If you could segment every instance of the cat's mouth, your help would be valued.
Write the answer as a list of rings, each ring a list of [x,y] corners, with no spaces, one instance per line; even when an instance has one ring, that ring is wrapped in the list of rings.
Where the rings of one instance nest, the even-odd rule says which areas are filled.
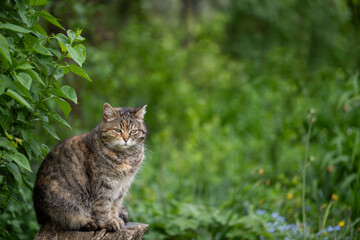
[[[127,143],[120,143],[118,146],[119,148],[124,149],[128,148],[134,145]]]

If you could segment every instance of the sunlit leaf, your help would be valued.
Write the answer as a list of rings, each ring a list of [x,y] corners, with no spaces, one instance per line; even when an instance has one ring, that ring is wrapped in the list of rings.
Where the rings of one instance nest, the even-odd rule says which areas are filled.
[[[86,49],[84,45],[80,44],[78,44],[73,47],[72,47],[68,44],[67,43],[66,47],[72,59],[81,66],[83,66],[82,65],[86,58]]]
[[[75,65],[71,64],[70,67],[69,67],[72,72],[86,79],[91,82],[92,82],[92,81],[85,71],[81,68]]]
[[[70,39],[73,40],[76,38],[76,33],[74,33],[71,29],[67,31],[67,34]]]

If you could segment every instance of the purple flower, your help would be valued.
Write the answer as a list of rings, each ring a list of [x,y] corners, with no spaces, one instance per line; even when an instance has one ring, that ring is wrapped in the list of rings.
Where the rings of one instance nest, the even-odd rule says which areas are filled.
[[[264,210],[258,209],[257,211],[256,209],[256,214],[259,215],[263,215],[267,212]]]
[[[336,229],[331,226],[330,225],[327,229],[328,232],[331,232],[335,230]]]
[[[286,218],[281,216],[278,217],[279,221],[284,222],[286,221]]]

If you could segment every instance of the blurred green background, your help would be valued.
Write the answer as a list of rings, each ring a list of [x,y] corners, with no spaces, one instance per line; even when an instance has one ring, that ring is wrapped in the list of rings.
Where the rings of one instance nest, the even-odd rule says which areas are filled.
[[[93,84],[68,74],[65,82],[75,88],[79,101],[67,119],[73,129],[56,125],[56,131],[62,139],[91,130],[101,120],[103,103],[108,102],[114,106],[138,106],[148,104],[146,119],[149,131],[145,164],[137,177],[126,200],[132,220],[150,224],[145,239],[302,239],[302,176],[304,169],[305,145],[309,143],[309,153],[307,161],[305,190],[306,232],[308,239],[358,239],[360,210],[360,141],[359,108],[360,102],[358,72],[360,64],[360,2],[356,0],[279,0],[275,1],[253,0],[104,0],[67,0],[51,2],[43,7],[62,21],[63,25],[70,29],[82,28],[87,50],[86,71],[92,79]],[[1,218],[9,222],[8,229],[19,239],[31,239],[38,229],[31,203],[31,193],[27,189],[28,204],[10,208]],[[57,33],[62,31],[43,22],[49,32]],[[41,140],[50,145],[57,144],[44,135]],[[309,141],[306,135],[312,120],[314,120]],[[39,162],[32,162],[33,169],[37,169]]]

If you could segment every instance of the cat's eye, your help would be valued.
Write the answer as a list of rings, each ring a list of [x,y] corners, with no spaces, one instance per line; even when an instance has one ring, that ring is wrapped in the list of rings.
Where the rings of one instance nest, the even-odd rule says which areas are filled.
[[[122,130],[120,129],[115,129],[113,130],[117,133],[122,133]]]
[[[130,133],[132,135],[136,134],[138,131],[139,130],[131,130]]]

